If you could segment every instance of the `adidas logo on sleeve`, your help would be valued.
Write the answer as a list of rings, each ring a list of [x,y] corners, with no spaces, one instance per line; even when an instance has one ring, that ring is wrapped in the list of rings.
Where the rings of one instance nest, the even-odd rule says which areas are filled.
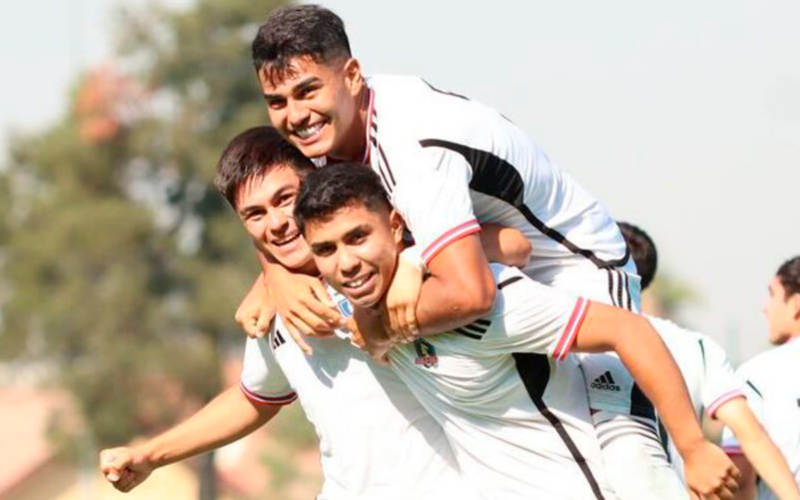
[[[591,384],[591,388],[601,390],[605,390],[617,392],[621,390],[619,385],[616,384],[614,380],[610,371],[606,371],[605,373],[595,379]]]

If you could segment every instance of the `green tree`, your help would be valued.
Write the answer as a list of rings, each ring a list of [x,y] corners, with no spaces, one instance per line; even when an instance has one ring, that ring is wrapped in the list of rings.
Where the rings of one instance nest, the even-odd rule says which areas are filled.
[[[221,389],[220,363],[227,344],[243,338],[231,320],[234,309],[255,272],[255,261],[243,231],[210,183],[220,150],[235,133],[267,120],[250,59],[249,44],[260,21],[282,1],[201,0],[186,10],[177,11],[151,6],[144,10],[119,12],[119,64],[126,71],[101,70],[86,75],[73,92],[71,108],[64,118],[42,133],[13,139],[8,164],[0,170],[0,302],[0,357],[44,360],[55,370],[57,382],[74,395],[90,441],[99,446],[123,443],[134,436],[158,431],[207,401]],[[214,499],[213,475],[205,468],[200,498]],[[70,429],[61,429],[61,435],[71,435]]]

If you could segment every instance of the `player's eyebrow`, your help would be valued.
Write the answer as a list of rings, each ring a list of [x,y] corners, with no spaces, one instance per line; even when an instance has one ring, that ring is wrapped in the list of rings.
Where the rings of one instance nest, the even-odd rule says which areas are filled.
[[[291,88],[291,93],[295,94],[303,90],[307,87],[317,83],[321,81],[319,77],[312,75],[299,82]],[[264,93],[263,96],[265,100],[270,101],[285,98],[280,94],[276,94]]]

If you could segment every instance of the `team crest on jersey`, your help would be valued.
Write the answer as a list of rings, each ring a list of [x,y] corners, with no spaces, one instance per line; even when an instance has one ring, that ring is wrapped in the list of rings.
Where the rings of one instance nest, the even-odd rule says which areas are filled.
[[[415,364],[420,365],[426,368],[430,368],[435,367],[438,363],[438,359],[434,345],[423,339],[417,339],[414,343],[414,345],[417,356],[415,360]]]
[[[341,314],[345,317],[351,317],[353,314],[352,306],[346,298],[343,298],[337,302],[337,307]]]

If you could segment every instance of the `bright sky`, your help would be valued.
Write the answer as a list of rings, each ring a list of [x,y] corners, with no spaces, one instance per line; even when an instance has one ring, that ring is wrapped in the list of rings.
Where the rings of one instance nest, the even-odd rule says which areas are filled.
[[[734,359],[745,359],[766,346],[761,306],[769,279],[783,260],[800,252],[797,216],[800,181],[800,19],[800,4],[794,0],[718,0],[657,3],[634,0],[546,0],[474,2],[405,0],[401,2],[322,1],[345,18],[354,51],[367,72],[420,74],[435,84],[491,104],[520,125],[568,172],[597,195],[619,219],[635,222],[650,232],[660,247],[662,268],[691,283],[703,294],[704,302],[687,316],[689,324],[724,342]],[[0,101],[0,129],[38,127],[62,113],[66,93],[78,70],[102,59],[109,51],[113,28],[110,7],[119,3],[145,5],[145,0],[27,0],[5,9],[0,21],[0,61],[5,76]],[[169,4],[187,4],[190,0],[170,0]]]

